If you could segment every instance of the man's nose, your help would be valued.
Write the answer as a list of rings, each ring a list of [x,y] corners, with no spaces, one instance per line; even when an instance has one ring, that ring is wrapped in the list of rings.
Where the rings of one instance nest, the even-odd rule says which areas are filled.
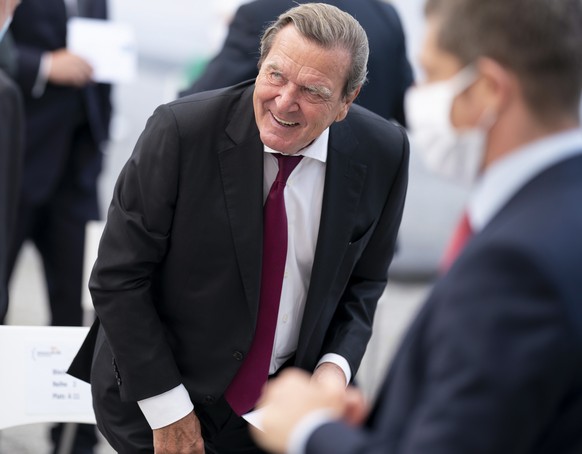
[[[280,88],[279,95],[277,98],[277,106],[281,111],[290,112],[297,111],[299,108],[299,100],[300,92],[299,87],[292,83],[289,82]]]

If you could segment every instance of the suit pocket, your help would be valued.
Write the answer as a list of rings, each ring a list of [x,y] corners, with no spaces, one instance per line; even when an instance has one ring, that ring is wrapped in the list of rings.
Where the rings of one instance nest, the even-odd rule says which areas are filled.
[[[364,232],[360,234],[356,233],[352,240],[348,244],[348,249],[353,247],[357,247],[362,244],[367,244],[367,242],[371,236],[374,230],[376,224],[374,221],[368,228],[364,230]]]
[[[375,229],[376,223],[374,222],[361,234],[357,235],[354,240],[349,241],[343,261],[343,265],[348,267],[351,270],[355,264],[362,254],[370,239],[373,234]]]

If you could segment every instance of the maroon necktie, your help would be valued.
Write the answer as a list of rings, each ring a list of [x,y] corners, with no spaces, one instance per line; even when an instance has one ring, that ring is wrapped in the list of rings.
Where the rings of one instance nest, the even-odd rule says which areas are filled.
[[[284,189],[289,176],[303,157],[275,154],[279,163],[279,171],[266,200],[264,207],[263,234],[263,250],[261,288],[258,315],[254,338],[249,351],[241,367],[225,392],[225,398],[235,413],[239,415],[244,414],[254,407],[260,395],[262,387],[268,378],[269,369],[273,346],[286,261],[288,236],[287,231],[287,220],[284,197]]]
[[[461,218],[449,243],[445,252],[441,265],[441,271],[446,272],[452,265],[473,233],[467,213],[465,212]]]

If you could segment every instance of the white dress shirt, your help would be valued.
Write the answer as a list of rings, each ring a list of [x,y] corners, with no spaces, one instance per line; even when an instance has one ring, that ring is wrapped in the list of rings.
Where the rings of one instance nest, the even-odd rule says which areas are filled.
[[[555,134],[525,145],[490,166],[479,180],[471,194],[467,209],[467,213],[472,229],[476,233],[482,230],[514,195],[530,181],[545,170],[558,163],[576,155],[582,155],[582,130],[578,128],[561,133]],[[308,440],[315,430],[325,424],[334,420],[328,410],[323,409],[315,411],[305,416],[296,426],[291,434],[288,449],[288,454],[304,454]]]
[[[277,371],[296,351],[311,275],[320,224],[329,136],[329,129],[326,129],[314,142],[299,153],[304,157],[288,178],[284,193],[288,227],[288,245],[278,318],[269,371],[270,375]],[[193,405],[184,386],[179,386],[161,395],[153,397],[137,402],[152,429],[161,428],[180,419],[192,411]],[[278,173],[278,162],[273,153],[279,153],[265,146],[264,165],[263,204]],[[328,353],[321,358],[318,365],[324,362],[334,363],[342,369],[346,378],[346,385],[351,379],[351,371],[347,360],[341,356],[333,353]]]

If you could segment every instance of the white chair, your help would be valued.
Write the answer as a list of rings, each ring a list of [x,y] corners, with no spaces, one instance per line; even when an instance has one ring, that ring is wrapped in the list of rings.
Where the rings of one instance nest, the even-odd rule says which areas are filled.
[[[89,278],[98,253],[98,248],[105,224],[105,221],[90,221],[86,223],[85,234],[84,259],[83,270],[82,293],[81,300],[84,316],[85,325],[91,325],[93,320],[94,308],[88,286]]]
[[[0,373],[0,429],[33,423],[70,422],[95,424],[90,385],[65,374],[69,365],[88,332],[89,327],[0,326],[0,362],[2,369]]]

